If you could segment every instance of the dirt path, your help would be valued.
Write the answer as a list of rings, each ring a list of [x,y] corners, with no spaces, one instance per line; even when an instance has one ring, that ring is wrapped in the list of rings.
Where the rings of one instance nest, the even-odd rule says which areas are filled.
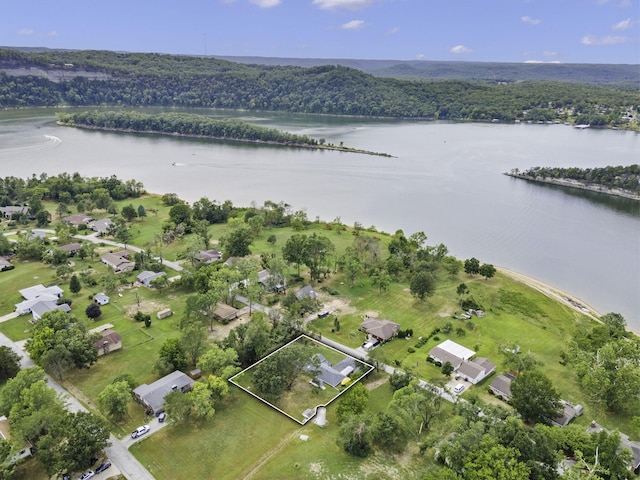
[[[261,467],[265,465],[268,461],[281,451],[282,451],[287,444],[294,438],[300,435],[304,428],[299,428],[283,438],[272,448],[268,451],[256,462],[239,477],[245,480],[249,479],[259,471]]]

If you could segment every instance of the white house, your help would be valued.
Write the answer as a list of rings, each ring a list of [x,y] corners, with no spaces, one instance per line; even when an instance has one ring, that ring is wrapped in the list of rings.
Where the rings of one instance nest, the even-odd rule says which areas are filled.
[[[99,293],[94,296],[94,301],[98,304],[102,306],[108,304],[110,301],[110,297],[103,293]]]
[[[475,385],[495,371],[496,365],[486,358],[479,357],[479,358],[469,361],[463,361],[457,369],[457,373],[465,380]]]
[[[448,361],[453,367],[455,371],[462,363],[469,360],[477,353],[448,339],[435,347],[429,352],[429,356],[435,361],[444,364]]]

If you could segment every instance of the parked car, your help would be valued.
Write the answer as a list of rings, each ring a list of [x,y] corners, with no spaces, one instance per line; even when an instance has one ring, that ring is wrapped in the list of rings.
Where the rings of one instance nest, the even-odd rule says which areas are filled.
[[[82,476],[78,479],[81,480],[87,480],[91,478],[95,475],[94,471],[90,470],[81,475]]]
[[[111,467],[111,462],[107,460],[98,466],[95,471],[96,474],[101,473]]]
[[[131,438],[135,439],[149,432],[150,429],[149,425],[143,425],[134,430],[131,435]]]
[[[465,389],[465,385],[461,384],[457,384],[454,388],[454,392],[457,394],[459,394]]]
[[[158,418],[159,423],[163,423],[165,421],[166,417],[166,413],[164,412],[163,412],[159,414],[157,418]]]

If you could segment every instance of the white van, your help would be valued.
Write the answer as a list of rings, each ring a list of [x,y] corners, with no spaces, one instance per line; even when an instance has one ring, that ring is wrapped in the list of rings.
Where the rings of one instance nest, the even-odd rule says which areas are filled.
[[[465,385],[461,384],[457,384],[454,388],[454,392],[457,394],[459,394],[465,389]]]

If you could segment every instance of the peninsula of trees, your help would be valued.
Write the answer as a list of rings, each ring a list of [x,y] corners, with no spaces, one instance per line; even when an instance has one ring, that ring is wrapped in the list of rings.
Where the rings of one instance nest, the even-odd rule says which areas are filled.
[[[640,200],[640,165],[634,164],[627,166],[610,166],[598,168],[588,168],[584,169],[573,167],[569,168],[547,167],[533,167],[521,173],[517,168],[505,174],[517,178],[522,178],[528,180],[593,191]]]
[[[602,86],[574,83],[543,81],[536,82],[448,80],[415,80],[377,77],[352,68],[335,65],[325,65],[306,68],[294,66],[248,65],[204,57],[98,51],[66,51],[24,52],[0,48],[0,108],[51,106],[198,107],[340,115],[453,120],[492,121],[571,122],[596,126],[638,129],[637,88],[625,86]]]
[[[213,119],[208,116],[175,112],[155,114],[146,114],[134,111],[86,111],[69,114],[58,113],[58,123],[62,125],[93,129],[171,135],[274,144],[307,148],[325,149],[384,156],[391,156],[386,154],[351,148],[340,145],[326,144],[323,138],[317,140],[306,135],[299,135],[286,132],[275,129],[258,126],[235,119]]]

